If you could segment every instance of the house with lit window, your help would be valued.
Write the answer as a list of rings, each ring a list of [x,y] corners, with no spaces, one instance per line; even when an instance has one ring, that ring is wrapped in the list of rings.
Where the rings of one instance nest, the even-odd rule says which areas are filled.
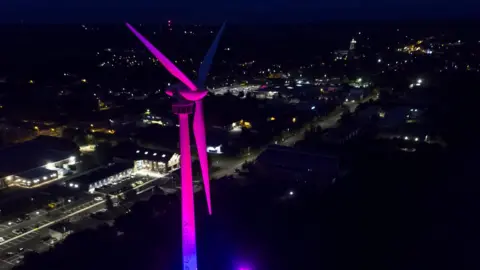
[[[134,171],[138,171],[145,170],[150,172],[163,174],[179,168],[180,166],[180,155],[176,153],[163,150],[141,147],[134,144],[120,144],[113,149],[114,160],[117,162],[133,162],[134,166],[133,167]]]

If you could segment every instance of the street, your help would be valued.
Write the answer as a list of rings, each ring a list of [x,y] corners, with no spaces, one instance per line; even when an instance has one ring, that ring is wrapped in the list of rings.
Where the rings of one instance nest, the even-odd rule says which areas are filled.
[[[221,168],[211,174],[211,178],[220,178],[226,175],[230,175],[235,173],[235,169],[241,168],[242,164],[246,162],[250,162],[255,160],[260,153],[262,153],[263,149],[257,153],[252,153],[247,156],[236,158],[226,158],[218,161],[214,166]],[[338,121],[341,117],[343,112],[339,111],[340,112],[335,112],[328,116],[317,121],[311,124],[315,126],[319,126],[323,129],[333,128],[337,125]],[[294,135],[287,138],[284,138],[281,142],[277,142],[277,144],[287,146],[292,146],[299,141],[303,139],[305,134],[306,130],[305,128],[300,128]],[[359,103],[350,103],[346,105],[350,111],[354,112]],[[371,99],[371,97],[368,97],[361,102],[365,102]]]
[[[87,227],[96,223],[89,218],[89,214],[106,208],[104,197],[111,192],[118,189],[127,187],[131,188],[131,183],[136,183],[134,188],[138,194],[142,193],[146,193],[158,184],[162,185],[168,182],[166,178],[141,175],[135,177],[127,178],[119,184],[101,189],[92,194],[84,194],[80,199],[76,200],[49,212],[45,210],[40,210],[29,213],[30,219],[17,223],[13,221],[0,223],[0,269],[9,269],[23,260],[23,253],[28,249],[40,252],[47,250],[50,247],[39,239],[48,235],[48,228],[54,224],[75,217],[78,223],[85,223]],[[241,168],[242,164],[255,160],[259,154],[263,151],[263,149],[240,158],[224,158],[218,161],[213,165],[220,169],[211,174],[212,178],[220,178],[227,175],[235,174],[236,169]],[[335,127],[343,112],[339,111],[332,114],[312,124],[315,126],[320,126],[324,129]],[[288,146],[292,146],[297,142],[303,139],[307,128],[302,128],[287,138],[282,139],[278,144]],[[353,112],[358,104],[347,104],[348,108]],[[24,233],[14,233],[13,230],[25,229]],[[117,197],[124,194],[126,191],[112,197]],[[96,197],[101,197],[101,199],[93,199]],[[202,188],[197,187],[197,191]],[[163,180],[158,182],[159,178]],[[18,250],[22,247],[22,251]]]
[[[0,236],[3,240],[0,244],[0,269],[10,269],[16,264],[20,263],[24,252],[29,249],[39,252],[47,250],[49,246],[41,242],[42,237],[48,236],[48,228],[54,224],[62,221],[71,220],[75,218],[77,222],[93,224],[94,222],[89,218],[89,214],[93,213],[106,208],[105,200],[103,194],[91,195],[84,194],[82,198],[76,201],[54,210],[47,215],[47,211],[41,210],[35,212],[31,214],[31,218],[18,223],[13,222],[9,226],[7,222],[0,224]],[[137,190],[137,194],[147,193],[158,183],[162,184],[166,182],[165,178],[148,177],[146,181],[144,175],[142,175],[143,183],[133,188]],[[12,231],[26,228],[25,232],[17,235]],[[135,177],[127,182],[134,182],[140,179]],[[94,197],[102,196],[101,200],[95,200]],[[116,196],[123,195],[121,193]],[[22,247],[22,251],[18,250]]]

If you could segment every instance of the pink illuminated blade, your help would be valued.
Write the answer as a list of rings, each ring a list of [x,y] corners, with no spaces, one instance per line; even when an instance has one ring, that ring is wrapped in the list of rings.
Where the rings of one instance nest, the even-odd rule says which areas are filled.
[[[210,190],[209,173],[207,152],[206,145],[205,129],[204,125],[203,112],[203,105],[202,100],[196,101],[196,105],[194,117],[193,128],[195,138],[197,147],[197,150],[200,162],[202,175],[206,197],[208,209],[210,215],[212,214],[211,203]]]
[[[126,25],[136,36],[147,48],[158,60],[172,75],[177,78],[189,88],[193,91],[197,91],[197,88],[193,82],[184,74],[166,57],[157,49],[144,37],[134,28],[130,24],[126,23]]]

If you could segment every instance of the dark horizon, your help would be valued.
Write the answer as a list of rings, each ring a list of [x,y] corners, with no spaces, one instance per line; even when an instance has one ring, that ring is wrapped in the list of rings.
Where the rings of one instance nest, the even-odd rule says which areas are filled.
[[[138,5],[109,7],[103,6],[52,6],[44,7],[2,3],[0,7],[0,23],[24,22],[29,23],[112,23],[128,21],[135,22],[156,22],[170,19],[180,23],[220,23],[226,20],[232,23],[248,24],[257,23],[312,23],[334,21],[377,21],[432,20],[475,20],[480,17],[480,8],[478,3],[471,3],[464,5],[458,3],[454,6],[439,5],[432,7],[423,3],[412,5],[396,5],[392,3],[388,4],[369,6],[322,7],[315,5],[293,5],[259,4],[255,6],[243,5],[204,5],[192,4],[185,6],[150,7]]]

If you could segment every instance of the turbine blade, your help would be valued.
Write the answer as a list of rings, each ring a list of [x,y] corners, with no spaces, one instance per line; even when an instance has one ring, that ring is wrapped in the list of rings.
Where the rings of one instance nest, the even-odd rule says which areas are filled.
[[[212,62],[218,46],[220,39],[225,27],[225,23],[224,22],[218,33],[207,53],[204,58],[199,70],[197,84],[199,88],[203,88],[207,78],[210,68]]]
[[[212,213],[211,204],[209,174],[208,160],[206,146],[205,128],[204,124],[203,113],[203,105],[202,100],[196,101],[196,106],[194,115],[193,130],[197,148],[198,155],[200,163],[202,175],[206,197],[208,209],[210,216]]]
[[[126,25],[133,33],[147,48],[158,60],[172,75],[178,79],[194,92],[197,88],[193,82],[183,73],[165,56],[156,48],[143,36],[134,28],[130,24],[126,23]]]

